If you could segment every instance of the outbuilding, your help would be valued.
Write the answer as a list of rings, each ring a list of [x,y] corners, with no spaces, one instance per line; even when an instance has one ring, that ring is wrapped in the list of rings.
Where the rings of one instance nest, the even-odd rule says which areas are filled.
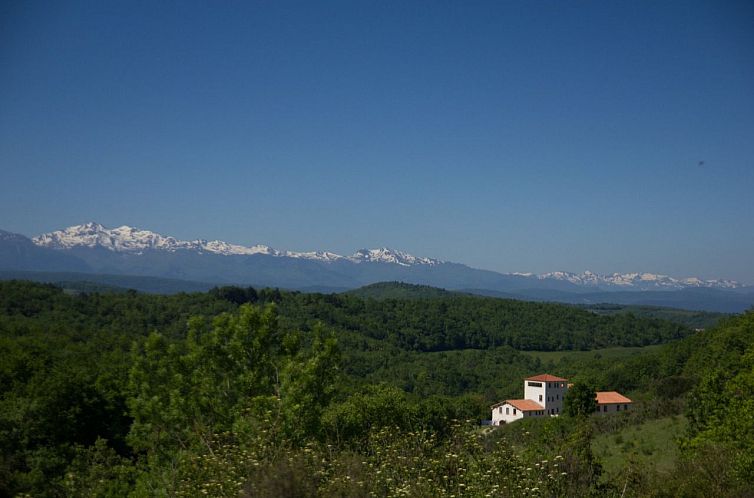
[[[601,414],[612,413],[629,410],[632,404],[632,400],[615,391],[606,391],[604,392],[597,392],[596,397],[597,405],[596,412]]]

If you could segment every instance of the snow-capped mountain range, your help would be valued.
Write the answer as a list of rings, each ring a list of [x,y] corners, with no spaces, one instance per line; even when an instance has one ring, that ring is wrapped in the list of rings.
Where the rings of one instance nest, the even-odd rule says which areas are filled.
[[[621,288],[639,288],[643,290],[656,289],[712,288],[725,289],[734,289],[742,286],[737,281],[720,279],[704,280],[696,277],[678,278],[659,274],[634,272],[630,273],[616,273],[601,275],[587,270],[580,274],[562,271],[545,273],[536,276],[539,280],[547,279],[562,280],[578,285],[598,288],[608,286],[613,286]]]
[[[265,245],[244,246],[217,240],[210,241],[201,239],[187,241],[124,225],[111,229],[97,223],[91,222],[40,235],[32,239],[36,246],[50,249],[69,250],[80,248],[103,248],[116,253],[139,255],[151,251],[174,253],[191,253],[227,256],[268,256],[325,263],[384,263],[406,268],[419,267],[435,267],[445,265],[463,266],[435,259],[417,256],[388,248],[362,249],[349,256],[323,251],[301,252],[277,250]],[[615,273],[602,275],[588,271],[577,273],[560,271],[540,274],[526,273],[510,273],[503,276],[520,280],[522,286],[527,282],[561,282],[584,288],[607,290],[676,290],[692,288],[735,289],[741,287],[740,283],[729,280],[703,280],[695,277],[679,278],[649,273]]]
[[[355,263],[370,262],[392,263],[403,266],[422,265],[436,265],[444,262],[435,259],[418,257],[385,247],[376,249],[361,249],[349,257],[325,251],[298,252],[292,251],[280,251],[265,245],[244,246],[217,240],[208,241],[203,239],[189,241],[181,240],[154,232],[124,225],[113,229],[107,228],[97,222],[82,224],[40,235],[32,239],[37,246],[55,249],[69,249],[80,247],[94,248],[99,247],[113,251],[139,254],[149,250],[158,250],[171,252],[182,251],[204,252],[228,256],[264,255],[331,262],[341,260],[348,260]]]

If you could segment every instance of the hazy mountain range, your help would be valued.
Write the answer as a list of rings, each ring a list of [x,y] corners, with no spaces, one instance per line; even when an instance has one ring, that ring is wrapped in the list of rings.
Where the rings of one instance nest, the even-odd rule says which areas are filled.
[[[649,304],[657,305],[657,298],[665,295],[673,301],[684,301],[686,295],[693,297],[690,308],[740,311],[754,303],[754,289],[730,280],[705,280],[693,277],[680,278],[648,273],[618,273],[602,275],[591,272],[573,273],[560,271],[541,274],[521,273],[502,273],[472,268],[463,264],[416,256],[389,248],[363,249],[347,256],[324,251],[298,252],[275,249],[265,245],[244,246],[223,241],[198,239],[187,241],[128,226],[108,228],[96,223],[87,223],[40,235],[32,238],[0,230],[0,271],[66,272],[157,277],[210,283],[270,286],[304,290],[346,290],[381,281],[399,281],[508,297],[574,302],[628,302],[642,305],[642,299],[654,299]],[[717,303],[706,307],[705,301]]]

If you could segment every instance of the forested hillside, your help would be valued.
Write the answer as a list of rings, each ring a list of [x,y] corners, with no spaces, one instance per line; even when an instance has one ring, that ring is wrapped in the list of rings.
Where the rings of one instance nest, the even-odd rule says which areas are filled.
[[[455,295],[430,299],[365,299],[353,296],[286,293],[267,289],[219,288],[207,293],[162,296],[125,293],[71,295],[54,286],[24,282],[0,282],[0,491],[0,497],[26,493],[36,496],[445,496],[521,495],[582,496],[595,492],[671,496],[679,488],[689,496],[738,494],[752,477],[752,428],[754,314],[728,319],[718,326],[697,334],[669,322],[626,315],[604,317],[570,307]],[[504,397],[520,396],[521,378],[546,369],[597,388],[623,390],[637,402],[635,412],[607,419],[545,419],[490,432],[478,431],[478,420],[489,417],[488,405]],[[589,448],[595,434],[609,434],[667,416],[686,416],[690,430],[682,445],[683,460],[670,462],[671,474],[655,475],[651,468],[605,473]],[[689,336],[641,353],[606,358],[569,356],[568,349],[658,343],[682,336]],[[546,363],[513,347],[556,344],[565,351],[558,361]],[[702,478],[719,467],[726,469],[715,483],[705,483]]]
[[[653,306],[623,305],[604,303],[600,304],[582,306],[583,308],[601,315],[624,314],[630,313],[638,317],[658,318],[682,324],[688,327],[696,329],[703,329],[713,326],[721,319],[730,315],[725,313],[693,310]]]
[[[486,349],[505,345],[522,350],[555,350],[588,349],[611,346],[636,346],[661,343],[680,338],[692,333],[689,328],[661,319],[641,318],[628,314],[601,316],[574,307],[549,303],[538,303],[456,294],[428,299],[366,299],[346,294],[287,294],[280,301],[281,314],[295,327],[306,329],[318,320],[337,330],[352,331],[369,338],[385,341],[402,349],[418,351],[436,351],[466,349]]]

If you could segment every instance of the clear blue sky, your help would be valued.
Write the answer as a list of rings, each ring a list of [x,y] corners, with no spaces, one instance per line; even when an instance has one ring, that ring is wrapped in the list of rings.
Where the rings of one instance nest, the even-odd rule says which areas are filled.
[[[281,249],[350,252],[362,247],[386,246],[498,271],[647,271],[681,276],[722,277],[754,283],[754,3],[746,1],[672,2],[376,2],[45,2],[5,1],[0,7],[0,228],[30,235],[92,220],[111,226],[128,224],[183,238],[216,238],[243,244],[264,243]]]

